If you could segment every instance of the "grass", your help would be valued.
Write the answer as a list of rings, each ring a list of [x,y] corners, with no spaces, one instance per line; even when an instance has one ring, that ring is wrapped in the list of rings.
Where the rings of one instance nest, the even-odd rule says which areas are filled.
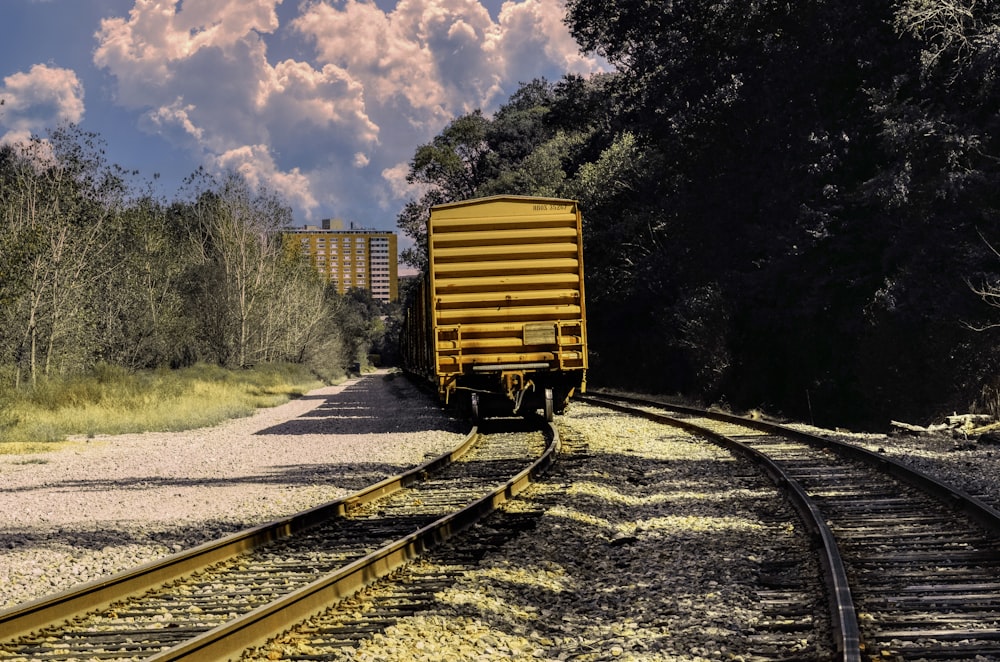
[[[258,408],[276,406],[322,385],[306,367],[292,364],[275,364],[244,370],[229,370],[209,365],[198,365],[190,368],[133,373],[111,366],[99,366],[87,376],[48,380],[27,391],[0,390],[0,454],[31,453],[51,450],[64,444],[70,436],[87,436],[152,431],[178,431],[213,425],[228,419],[250,415]]]

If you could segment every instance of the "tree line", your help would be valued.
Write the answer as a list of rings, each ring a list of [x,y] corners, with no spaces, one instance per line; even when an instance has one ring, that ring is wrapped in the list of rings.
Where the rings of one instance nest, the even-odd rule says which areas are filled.
[[[281,230],[291,225],[291,211],[275,194],[251,188],[240,175],[230,172],[217,179],[200,170],[192,175],[175,201],[164,200],[131,183],[136,174],[107,163],[100,137],[68,125],[32,141],[0,147],[0,387],[27,387],[49,377],[82,373],[102,363],[132,370],[177,367],[206,362],[237,369],[272,362],[307,363],[321,378],[335,378],[364,356],[379,333],[376,303],[363,291],[339,296],[300,255],[298,245],[283,245]]]
[[[890,418],[920,420],[972,406],[997,412],[999,353],[992,334],[1000,292],[1000,6],[966,0],[900,0],[870,4],[844,0],[722,1],[568,0],[566,22],[584,51],[604,56],[616,73],[524,83],[492,117],[477,111],[455,118],[437,137],[414,150],[408,177],[425,191],[402,210],[397,223],[417,244],[403,257],[416,266],[424,265],[424,224],[429,205],[497,193],[547,195],[578,199],[583,210],[592,381],[774,410],[824,424],[885,426]]]

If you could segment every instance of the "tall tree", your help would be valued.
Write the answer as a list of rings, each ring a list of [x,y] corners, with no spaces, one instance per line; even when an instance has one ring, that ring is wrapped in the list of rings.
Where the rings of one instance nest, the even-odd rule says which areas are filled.
[[[194,248],[203,266],[202,299],[202,324],[216,351],[218,360],[222,365],[246,366],[267,358],[259,336],[262,331],[261,320],[266,317],[278,265],[282,257],[280,229],[288,225],[290,210],[274,195],[267,192],[255,192],[239,173],[228,172],[216,190],[202,193],[192,211],[197,224]]]
[[[489,121],[477,110],[472,113],[457,118],[429,143],[419,146],[410,164],[407,182],[420,186],[424,191],[419,198],[408,202],[397,219],[397,226],[414,241],[414,245],[404,250],[401,256],[404,262],[421,269],[426,266],[426,219],[431,207],[438,204],[474,197],[486,174],[488,147],[486,140]]]
[[[590,224],[609,237],[615,232],[636,239],[637,248],[621,241],[620,264],[641,275],[622,295],[625,312],[646,311],[634,327],[650,341],[629,343],[646,357],[659,338],[662,351],[680,347],[689,369],[659,370],[660,388],[679,388],[674,376],[702,374],[706,355],[720,357],[714,396],[727,391],[745,404],[769,400],[794,412],[822,400],[827,417],[859,412],[863,399],[880,407],[926,407],[933,395],[915,384],[962,383],[975,348],[962,335],[957,320],[968,314],[970,300],[961,275],[982,262],[976,228],[996,228],[996,90],[998,18],[995,7],[970,1],[916,0],[864,6],[842,0],[649,3],[642,0],[569,0],[567,21],[583,48],[603,54],[618,67],[613,100],[654,169],[639,168],[633,183],[644,199],[635,206],[592,207]],[[714,328],[700,346],[677,336],[677,329]],[[955,357],[929,364],[912,356]],[[631,228],[629,218],[648,220]],[[618,363],[649,365],[645,359]]]
[[[24,374],[34,383],[40,375],[86,367],[91,358],[95,339],[89,331],[91,322],[94,286],[107,271],[116,267],[106,259],[110,244],[109,226],[121,207],[125,185],[120,173],[105,163],[102,146],[96,136],[71,125],[54,130],[47,140],[37,138],[4,150],[0,202],[3,226],[20,274],[5,288],[9,303],[3,311],[15,372],[15,382],[19,384]]]
[[[610,108],[600,100],[612,76],[598,76],[591,79],[569,76],[554,85],[540,78],[523,84],[490,119],[478,111],[458,118],[429,143],[418,147],[410,164],[408,181],[425,187],[422,196],[406,205],[398,218],[397,226],[414,240],[414,247],[403,252],[403,260],[422,269],[426,264],[426,223],[430,206],[473,197],[502,194],[562,196],[568,181],[589,157],[596,157],[611,140],[597,129],[609,125]]]
[[[192,324],[185,314],[181,285],[185,274],[191,267],[191,253],[186,244],[187,235],[174,223],[177,219],[163,202],[148,194],[129,202],[113,223],[114,240],[109,247],[109,256],[116,268],[105,273],[97,288],[95,323],[100,340],[99,360],[132,369],[184,364],[184,358],[191,350]]]

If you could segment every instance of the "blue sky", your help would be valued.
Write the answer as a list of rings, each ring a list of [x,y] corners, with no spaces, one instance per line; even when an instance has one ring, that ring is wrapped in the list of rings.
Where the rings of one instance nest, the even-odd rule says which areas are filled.
[[[233,169],[281,194],[293,209],[296,226],[333,217],[380,229],[394,229],[397,212],[416,193],[403,181],[415,147],[433,138],[451,118],[479,107],[491,113],[523,82],[542,76],[554,81],[567,72],[585,74],[605,68],[599,59],[581,55],[563,23],[563,0],[226,0],[1,0],[0,11],[0,140],[13,142],[68,121],[103,137],[110,162],[138,171],[149,181],[156,172],[163,195],[173,198],[185,177],[201,165],[213,172]]]

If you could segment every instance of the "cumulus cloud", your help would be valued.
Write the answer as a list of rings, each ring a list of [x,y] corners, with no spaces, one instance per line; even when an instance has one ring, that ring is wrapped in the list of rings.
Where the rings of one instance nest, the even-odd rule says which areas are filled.
[[[387,182],[390,187],[393,197],[403,199],[411,197],[415,198],[419,197],[426,189],[426,185],[422,184],[412,184],[406,180],[409,170],[409,165],[405,162],[401,162],[382,170],[381,177]]]
[[[522,76],[531,72],[539,61],[551,63],[562,71],[568,73],[586,74],[605,68],[598,58],[583,55],[564,24],[565,6],[560,0],[526,0],[522,2],[505,2],[499,14],[497,39],[488,46],[499,52],[498,59],[504,63],[508,80],[528,80]]]
[[[121,102],[130,105],[148,105],[147,96],[157,89],[169,88],[176,84],[176,65],[203,51],[216,50],[225,52],[258,34],[271,32],[279,27],[275,8],[282,0],[186,0],[181,8],[179,0],[137,0],[128,18],[115,17],[102,20],[94,60],[98,66],[109,68],[118,77]]]
[[[5,77],[0,88],[0,126],[8,129],[0,138],[0,142],[21,142],[49,128],[53,128],[63,123],[79,123],[84,115],[84,88],[73,70],[36,64],[27,72],[21,72]]]
[[[115,77],[117,102],[140,112],[142,126],[188,148],[215,167],[233,167],[269,183],[308,216],[318,208],[333,216],[384,215],[407,196],[400,170],[417,145],[428,140],[456,115],[478,108],[492,110],[522,82],[543,75],[554,78],[568,71],[585,72],[601,69],[599,62],[581,57],[563,22],[563,0],[523,0],[505,2],[496,21],[478,0],[401,0],[387,12],[369,0],[304,0],[295,8],[282,8],[292,19],[280,25],[277,9],[283,0],[137,0],[127,16],[104,19],[98,32],[94,62]],[[268,40],[288,44],[296,41],[314,49],[292,48],[295,58],[269,59]]]
[[[364,85],[369,116],[380,126],[382,143],[391,147],[380,151],[381,176],[385,187],[381,201],[399,201],[415,194],[412,186],[405,182],[406,162],[416,145],[430,138],[455,116],[479,108],[490,111],[516,89],[518,84],[543,75],[552,78],[568,72],[585,74],[607,68],[601,60],[583,56],[562,21],[566,11],[562,0],[505,1],[495,22],[479,0],[400,0],[392,11],[384,11],[368,0],[346,0],[336,5],[316,0],[306,4],[291,27],[313,43],[318,61],[343,68]],[[404,145],[406,149],[391,151],[393,145]]]
[[[239,172],[252,187],[269,189],[281,193],[288,203],[299,210],[303,210],[307,218],[311,218],[312,212],[319,204],[312,193],[312,185],[308,177],[301,173],[298,168],[293,168],[289,171],[282,171],[276,165],[267,145],[253,145],[230,150],[220,155],[211,158],[211,162],[218,170]]]
[[[181,5],[177,0],[138,0],[127,18],[112,18],[103,20],[93,61],[117,77],[117,99],[123,105],[144,111],[145,126],[183,143],[191,141],[214,155],[243,146],[272,142],[270,133],[294,125],[302,131],[329,130],[351,138],[354,145],[374,142],[378,131],[363,112],[363,88],[335,67],[314,68],[306,63],[288,61],[271,65],[262,35],[279,28],[275,8],[281,0],[188,0]]]
[[[490,108],[519,84],[543,74],[596,71],[602,67],[596,59],[582,57],[562,21],[565,10],[561,0],[531,0],[504,3],[496,23],[478,0],[401,0],[391,12],[385,12],[367,0],[348,0],[339,8],[323,2],[308,4],[291,26],[314,43],[318,61],[339,65],[363,82],[370,101],[401,115],[414,130],[436,131],[452,116],[478,108]]]

